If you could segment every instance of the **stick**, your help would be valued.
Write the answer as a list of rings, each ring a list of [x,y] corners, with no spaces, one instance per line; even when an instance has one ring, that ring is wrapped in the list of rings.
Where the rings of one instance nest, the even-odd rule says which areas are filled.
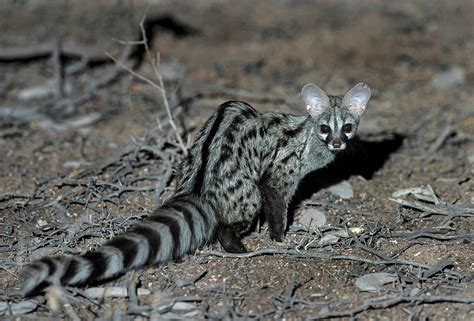
[[[452,126],[450,121],[445,127],[441,133],[430,147],[426,153],[430,155],[433,154],[438,150],[440,149],[447,139],[451,134],[453,130]]]
[[[52,50],[56,45],[56,40],[51,40],[46,42],[38,44],[26,46],[22,46],[0,47],[0,60],[8,61],[23,60],[46,58],[51,55]],[[87,60],[99,61],[103,61],[107,58],[103,53],[103,48],[100,46],[91,46],[80,44],[73,42],[65,42],[62,47],[61,55],[68,57],[76,57],[87,58]]]
[[[404,260],[375,260],[353,255],[348,256],[346,255],[330,255],[325,253],[305,251],[301,251],[290,249],[267,248],[247,253],[227,253],[211,250],[206,250],[202,252],[203,255],[210,256],[214,256],[226,258],[249,258],[257,256],[281,254],[299,258],[317,258],[327,260],[345,260],[362,262],[377,265],[407,265],[419,268],[428,269],[432,269],[433,267],[427,264],[419,262]],[[459,278],[463,278],[467,275],[447,269],[444,272]]]
[[[459,216],[470,217],[474,216],[474,208],[452,208],[440,205],[436,206],[425,204],[421,202],[415,201],[409,201],[398,198],[394,199],[395,198],[389,198],[389,200],[396,202],[401,205],[419,210],[424,212],[433,213],[431,214],[450,215]],[[462,212],[457,215],[456,210]]]
[[[378,298],[370,301],[366,301],[358,307],[346,310],[324,313],[313,316],[307,317],[306,320],[316,320],[324,318],[328,318],[348,316],[352,317],[364,311],[371,309],[382,309],[394,306],[405,302],[428,303],[448,302],[455,303],[470,304],[474,303],[474,297],[449,296],[447,295],[404,296],[404,295],[393,298],[385,296],[379,298],[382,300],[374,301]]]
[[[142,36],[142,40],[144,44],[145,50],[148,57],[148,60],[151,64],[155,74],[158,80],[158,84],[165,107],[169,120],[170,124],[174,131],[177,139],[185,157],[188,154],[187,149],[184,144],[175,124],[174,119],[170,107],[162,76],[158,69],[160,65],[160,55],[158,51],[156,54],[156,59],[154,60],[152,59],[150,51],[148,44],[148,40],[146,37],[145,27],[144,26],[147,14],[151,4],[151,2],[149,2],[146,9],[144,14],[140,22],[140,28]]]
[[[166,91],[159,85],[154,82],[148,78],[137,73],[127,66],[121,63],[114,57],[108,53],[106,54],[121,67],[127,71],[132,75],[137,78],[147,83],[159,91],[163,99],[166,111],[168,115],[170,124],[172,127],[181,149],[184,155],[186,156],[188,152],[178,131],[173,119],[169,105],[169,103],[166,97]],[[163,81],[161,78],[161,84]]]

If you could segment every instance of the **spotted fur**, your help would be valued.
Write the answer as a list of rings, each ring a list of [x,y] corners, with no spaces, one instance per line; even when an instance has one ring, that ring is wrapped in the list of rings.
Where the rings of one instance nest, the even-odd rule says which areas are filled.
[[[370,89],[360,83],[343,96],[328,96],[315,85],[306,85],[301,93],[310,115],[298,116],[274,112],[260,113],[245,102],[232,101],[222,104],[206,123],[189,151],[189,155],[180,165],[175,194],[151,215],[124,233],[112,239],[94,251],[78,256],[45,257],[28,266],[22,292],[26,295],[38,292],[50,284],[64,284],[71,285],[86,284],[109,279],[132,269],[177,259],[195,250],[216,235],[223,247],[230,252],[245,252],[246,248],[241,241],[242,234],[248,231],[261,212],[269,225],[271,237],[279,242],[283,239],[287,223],[287,209],[299,183],[305,175],[332,162],[336,151],[344,148],[347,141],[354,137],[360,115],[363,111],[370,95]],[[351,124],[351,131],[342,130],[346,124]]]

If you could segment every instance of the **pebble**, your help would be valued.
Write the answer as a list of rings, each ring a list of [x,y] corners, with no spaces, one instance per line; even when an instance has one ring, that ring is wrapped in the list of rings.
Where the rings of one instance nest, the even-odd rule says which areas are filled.
[[[331,193],[338,196],[343,199],[349,199],[354,197],[354,192],[351,184],[346,180],[343,181],[337,184],[330,186],[328,189]]]
[[[304,208],[301,212],[301,215],[298,222],[306,228],[317,227],[321,227],[327,224],[327,219],[325,213],[315,208],[311,207],[306,207],[308,208]]]
[[[319,242],[318,243],[319,246],[324,246],[332,244],[336,244],[340,239],[340,237],[333,234],[328,234],[321,238]]]
[[[360,291],[373,292],[377,292],[383,290],[383,285],[389,283],[396,281],[398,278],[396,274],[383,272],[377,273],[370,273],[362,276],[356,279],[355,285]]]
[[[447,89],[452,88],[456,86],[461,85],[465,82],[465,74],[464,69],[458,66],[453,66],[449,70],[435,74],[431,80],[431,84],[434,88],[439,89]]]

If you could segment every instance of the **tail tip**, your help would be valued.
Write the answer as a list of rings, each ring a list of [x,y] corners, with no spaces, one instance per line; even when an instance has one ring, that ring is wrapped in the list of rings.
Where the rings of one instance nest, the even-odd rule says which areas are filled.
[[[47,281],[48,273],[37,264],[34,264],[27,266],[22,274],[22,283],[20,287],[20,294],[25,297],[30,296],[38,292],[39,292],[47,286]]]

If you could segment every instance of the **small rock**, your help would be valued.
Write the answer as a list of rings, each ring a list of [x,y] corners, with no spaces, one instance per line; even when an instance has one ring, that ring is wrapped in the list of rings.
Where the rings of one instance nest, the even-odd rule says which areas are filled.
[[[185,314],[183,315],[190,318],[192,317],[196,317],[198,314],[195,304],[193,304],[185,302],[177,302],[173,305],[172,310],[175,312],[182,314]]]
[[[416,288],[414,288],[409,292],[410,296],[415,296],[419,295],[422,291],[420,289],[415,287]]]
[[[474,147],[470,148],[467,152],[467,159],[470,165],[474,165]]]
[[[328,189],[331,193],[338,196],[343,199],[348,199],[353,198],[354,194],[354,192],[352,186],[349,182],[345,180],[337,184],[330,186]]]
[[[465,73],[462,68],[458,66],[454,66],[448,70],[434,75],[431,81],[432,86],[437,89],[446,89],[454,87],[463,84],[465,81]]]
[[[301,212],[301,215],[299,219],[299,223],[305,227],[309,228],[314,227],[321,227],[325,225],[327,221],[325,213],[319,210],[312,207],[306,207],[308,208],[304,208]]]
[[[195,319],[199,316],[199,312],[197,310],[195,305],[193,304],[188,303],[184,302],[177,302],[172,306],[171,310],[166,309],[167,312],[161,313],[160,314],[159,320],[172,320],[191,319]]]
[[[340,239],[340,237],[333,234],[328,234],[321,238],[319,242],[318,241],[318,245],[322,247],[323,246],[334,244],[336,244]]]
[[[31,86],[21,90],[18,94],[18,99],[25,101],[40,99],[46,98],[55,95],[57,91],[57,80],[49,80],[44,84]],[[65,93],[70,94],[72,90],[70,83],[65,83]]]
[[[37,226],[39,227],[43,227],[49,224],[49,223],[44,220],[40,219],[38,219],[37,222]]]
[[[383,290],[383,285],[398,280],[397,274],[382,272],[377,273],[370,273],[360,277],[356,279],[355,285],[360,291],[373,292],[377,292]]]
[[[121,298],[125,298],[129,296],[128,289],[124,287],[92,287],[85,290],[85,293],[91,298],[102,298],[106,297]],[[141,288],[137,288],[137,296],[143,296],[150,295],[151,291],[147,289]]]
[[[336,236],[342,238],[348,238],[350,236],[347,230],[345,229],[338,229],[328,233],[328,234]]]
[[[29,299],[31,300],[27,300],[16,303],[3,301],[0,301],[0,315],[15,316],[29,313],[37,309],[38,305],[38,301],[33,299]]]
[[[85,161],[81,160],[70,160],[72,161],[67,161],[63,163],[63,167],[65,168],[69,168],[76,169],[82,166],[88,166],[93,164],[90,162]]]
[[[420,187],[414,187],[402,189],[400,189],[392,193],[392,197],[396,197],[397,198],[408,195],[413,194],[426,194],[426,188],[422,186]]]
[[[365,231],[365,228],[363,226],[359,226],[357,227],[353,227],[349,228],[349,231],[354,234],[358,235]]]
[[[89,126],[94,124],[100,120],[103,116],[103,114],[99,112],[92,112],[87,114],[78,116],[71,117],[67,119],[64,120],[64,124],[67,128],[70,127],[77,128]]]

